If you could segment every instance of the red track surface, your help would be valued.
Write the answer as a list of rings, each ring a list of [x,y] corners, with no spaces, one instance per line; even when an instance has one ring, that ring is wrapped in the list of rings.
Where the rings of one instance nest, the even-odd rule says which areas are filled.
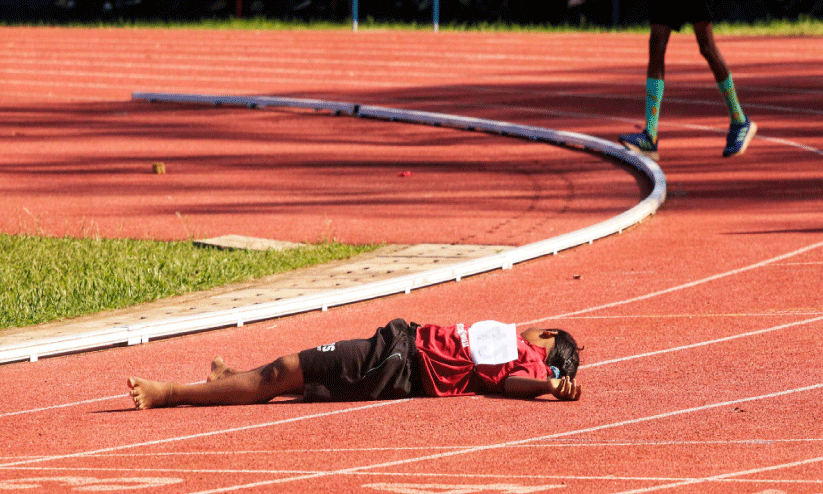
[[[732,68],[744,107],[762,129],[745,156],[720,159],[728,120],[716,88],[689,35],[672,38],[661,128],[661,164],[669,179],[669,201],[655,217],[631,231],[554,257],[404,295],[238,328],[126,348],[0,367],[0,487],[40,486],[33,491],[72,492],[106,485],[123,488],[168,483],[163,492],[239,491],[244,492],[627,492],[818,493],[823,491],[823,339],[823,237],[822,52],[820,38],[720,38],[720,46]],[[646,40],[642,35],[539,35],[364,32],[220,32],[137,30],[3,29],[0,44],[1,231],[169,238],[234,233],[307,241],[332,236],[348,241],[525,243],[594,223],[634,204],[645,192],[626,171],[594,156],[487,135],[276,110],[255,111],[130,103],[132,91],[262,94],[319,98],[477,116],[587,133],[611,139],[641,123]],[[517,401],[481,397],[352,404],[273,403],[259,406],[131,411],[124,380],[130,374],[188,382],[203,379],[208,361],[218,353],[234,366],[251,367],[288,352],[343,338],[364,336],[393,317],[440,323],[486,319],[565,327],[586,345],[580,377],[586,388],[581,402]],[[168,175],[149,174],[152,161],[165,161]]]

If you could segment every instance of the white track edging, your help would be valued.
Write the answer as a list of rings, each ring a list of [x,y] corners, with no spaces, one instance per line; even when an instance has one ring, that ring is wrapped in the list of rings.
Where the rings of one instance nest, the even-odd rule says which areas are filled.
[[[529,244],[501,253],[419,273],[342,289],[267,303],[125,326],[119,326],[82,334],[8,346],[0,352],[0,363],[26,360],[35,361],[42,356],[56,355],[125,344],[133,345],[147,342],[151,339],[231,326],[242,326],[247,323],[328,308],[413,290],[498,269],[511,269],[515,264],[576,247],[613,234],[618,234],[656,212],[666,199],[666,179],[660,167],[649,158],[629,151],[614,143],[587,135],[496,121],[451,115],[309,99],[152,93],[133,93],[133,100],[243,106],[260,109],[269,106],[306,108],[365,118],[440,126],[521,138],[594,152],[615,158],[635,167],[651,180],[654,189],[646,198],[628,211],[592,226],[553,238]]]

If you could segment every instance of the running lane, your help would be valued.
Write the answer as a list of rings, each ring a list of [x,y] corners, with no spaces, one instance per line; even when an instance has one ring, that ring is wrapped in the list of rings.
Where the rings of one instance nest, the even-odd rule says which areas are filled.
[[[6,448],[0,469],[1,486],[81,487],[163,485],[167,492],[481,492],[531,492],[818,493],[823,479],[823,432],[821,428],[823,299],[818,288],[823,269],[821,138],[818,79],[823,69],[818,38],[719,38],[747,110],[762,128],[746,155],[729,161],[720,158],[728,117],[691,36],[675,34],[671,42],[666,96],[661,121],[661,165],[669,178],[670,199],[656,216],[627,232],[566,253],[453,283],[331,310],[132,347],[2,367],[0,419]],[[126,101],[134,90],[260,93],[354,101],[499,119],[588,133],[611,139],[642,121],[645,35],[521,35],[426,33],[217,33],[210,41],[193,32],[3,30],[27,38],[29,51],[45,46],[76,64],[26,68],[49,75],[34,85],[21,58],[5,65],[4,111],[23,119],[47,100],[82,113],[105,102],[119,111],[137,111],[132,126],[170,114],[176,132],[221,121],[218,129],[244,128],[242,121],[268,122],[293,141],[321,120],[327,140],[359,144],[377,134],[405,147],[415,134],[425,137],[400,167],[386,166],[386,183],[412,187],[440,164],[437,150],[459,144],[474,159],[505,170],[509,153],[533,145],[489,136],[287,112],[258,112],[135,105]],[[426,399],[368,404],[299,404],[284,400],[261,406],[131,412],[124,381],[131,374],[189,382],[202,379],[216,353],[238,367],[253,367],[278,355],[344,338],[365,336],[393,317],[441,323],[492,318],[521,324],[565,327],[586,346],[580,377],[585,387],[581,402],[518,401],[489,398]],[[596,157],[542,147],[553,178],[542,185],[556,199],[591,182],[597,206],[556,205],[533,217],[524,199],[499,211],[477,191],[472,208],[442,196],[437,215],[451,217],[436,234],[420,229],[422,237],[465,241],[473,221],[496,221],[510,228],[517,243],[532,238],[518,227],[550,217],[544,229],[591,219],[643,194],[641,185]],[[389,242],[404,235],[391,219],[355,221],[366,209],[342,216],[335,235],[358,239],[378,223]],[[96,46],[96,67],[83,69],[79,46]],[[77,130],[39,124],[30,137]],[[459,185],[440,176],[434,191],[454,190]],[[37,160],[20,151],[11,158],[32,166]],[[318,144],[301,152],[330,153]],[[396,173],[414,167],[414,175],[401,179]],[[435,219],[405,219],[423,227]],[[93,147],[85,152],[90,162],[98,158]],[[468,177],[484,173],[455,167]],[[396,211],[424,206],[409,202]],[[265,154],[254,142],[250,154]],[[497,243],[504,233],[484,237]],[[86,129],[91,141],[105,141]],[[217,130],[202,139],[217,141]]]

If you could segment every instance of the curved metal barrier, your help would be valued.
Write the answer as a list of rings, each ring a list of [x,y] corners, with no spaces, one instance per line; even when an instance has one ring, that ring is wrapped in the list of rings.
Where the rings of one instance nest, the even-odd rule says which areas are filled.
[[[423,272],[338,290],[203,314],[115,327],[74,336],[18,345],[0,351],[0,363],[22,360],[36,360],[41,356],[68,353],[116,345],[147,343],[150,339],[249,323],[352,303],[416,289],[498,269],[510,269],[515,264],[585,244],[610,235],[618,234],[656,212],[666,199],[666,181],[663,172],[655,162],[641,155],[635,154],[612,142],[581,134],[503,122],[444,114],[308,99],[154,93],[133,93],[133,99],[154,102],[195,103],[217,105],[238,105],[253,108],[263,108],[268,106],[305,108],[332,112],[337,115],[440,126],[520,138],[594,152],[615,158],[636,168],[652,181],[653,189],[647,197],[628,211],[592,226],[553,238],[529,244],[493,255]]]

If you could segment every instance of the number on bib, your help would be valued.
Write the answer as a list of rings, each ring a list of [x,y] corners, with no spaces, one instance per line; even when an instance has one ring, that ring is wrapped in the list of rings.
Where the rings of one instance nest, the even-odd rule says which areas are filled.
[[[516,360],[518,356],[516,324],[506,324],[495,321],[482,321],[474,324],[469,328],[469,342],[472,359],[475,364],[487,364],[494,365],[507,363]]]

